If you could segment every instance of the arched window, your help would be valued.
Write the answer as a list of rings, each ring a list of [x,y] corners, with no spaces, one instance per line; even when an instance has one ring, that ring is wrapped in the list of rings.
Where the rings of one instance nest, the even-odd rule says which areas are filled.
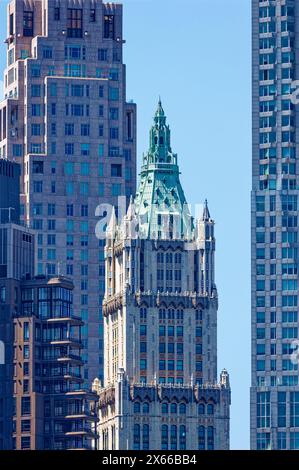
[[[211,426],[209,426],[207,430],[207,436],[208,450],[214,450],[214,428]]]
[[[186,427],[183,425],[181,425],[179,429],[179,444],[180,450],[186,450]]]
[[[143,425],[142,436],[142,449],[145,450],[149,450],[149,425],[145,424]]]
[[[134,424],[134,428],[133,432],[134,436],[133,435],[134,445],[134,450],[140,450],[140,425],[138,424]]]
[[[177,404],[175,403],[171,403],[170,409],[172,414],[176,414],[177,412]]]
[[[171,427],[170,434],[170,449],[173,450],[177,450],[177,427],[176,425],[172,425]]]
[[[201,450],[205,450],[205,427],[203,426],[199,426],[198,431],[198,449]]]
[[[213,415],[214,413],[214,405],[210,403],[209,403],[207,407],[207,414],[209,415]]]
[[[166,425],[162,425],[161,432],[161,449],[164,450],[168,450],[168,426]]]
[[[162,403],[162,414],[168,414],[168,403]]]
[[[138,402],[134,402],[134,413],[140,413],[140,403]]]
[[[204,415],[205,413],[205,405],[201,403],[200,405],[199,403],[198,410],[198,414],[200,415]]]
[[[149,404],[148,402],[144,402],[143,405],[143,412],[144,414],[148,414],[149,412]]]
[[[181,403],[179,406],[179,413],[182,414],[186,414],[186,405],[185,403]]]

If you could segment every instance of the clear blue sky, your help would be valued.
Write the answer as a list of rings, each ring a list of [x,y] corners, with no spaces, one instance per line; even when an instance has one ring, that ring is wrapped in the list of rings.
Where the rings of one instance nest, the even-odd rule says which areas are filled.
[[[149,129],[157,102],[160,94],[172,131],[172,148],[178,154],[186,196],[191,204],[201,203],[207,196],[212,216],[216,221],[217,250],[216,271],[220,302],[218,328],[218,343],[219,371],[225,366],[230,372],[232,391],[231,449],[249,449],[250,328],[250,203],[251,169],[251,61],[250,0],[155,0],[123,0],[125,15],[124,22],[128,99],[134,99],[138,105],[138,144],[139,166],[141,153],[147,149]],[[5,38],[5,0],[0,0],[0,28],[1,38]],[[1,39],[0,68],[4,67],[5,49]]]

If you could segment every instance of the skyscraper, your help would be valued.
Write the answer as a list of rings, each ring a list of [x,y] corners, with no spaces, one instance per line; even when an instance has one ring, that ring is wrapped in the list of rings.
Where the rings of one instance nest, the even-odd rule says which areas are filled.
[[[206,203],[201,218],[195,223],[190,214],[180,182],[177,155],[171,151],[170,130],[160,101],[150,133],[150,147],[143,159],[140,184],[135,199],[131,201],[126,215],[118,225],[114,212],[107,228],[106,261],[106,289],[103,307],[104,317],[104,346],[105,368],[103,385],[97,381],[93,384],[99,395],[99,449],[164,450],[229,449],[229,426],[230,390],[228,373],[223,370],[219,383],[217,379],[217,319],[218,299],[215,281],[215,248],[214,225]]]
[[[102,299],[104,292],[104,253],[102,243],[95,237],[96,207],[102,203],[116,203],[118,195],[130,196],[135,191],[136,109],[134,103],[126,103],[126,81],[123,60],[122,9],[120,4],[104,3],[100,0],[13,0],[8,4],[7,65],[4,75],[5,100],[0,104],[0,155],[5,158],[18,160],[22,167],[21,187],[22,197],[22,216],[24,221],[37,231],[38,254],[37,273],[52,276],[63,273],[74,280],[74,304],[76,313],[85,323],[83,330],[84,358],[86,363],[85,379],[90,381],[103,374],[102,345],[103,341],[102,318]]]
[[[16,224],[20,211],[19,185],[20,167],[16,164],[0,158],[0,212],[1,216],[0,221],[0,449],[12,449],[14,402],[13,398],[14,389],[14,315],[18,311],[20,303],[20,287],[23,280],[34,275],[35,259],[35,237],[33,231]]]
[[[262,1],[252,0],[253,102],[253,153],[252,186],[252,370],[251,405],[251,449],[299,449],[299,397],[297,344],[298,336],[298,198],[299,193],[298,176],[298,130],[296,126],[299,108],[295,105],[292,82],[298,77],[299,6],[298,1],[290,0]]]

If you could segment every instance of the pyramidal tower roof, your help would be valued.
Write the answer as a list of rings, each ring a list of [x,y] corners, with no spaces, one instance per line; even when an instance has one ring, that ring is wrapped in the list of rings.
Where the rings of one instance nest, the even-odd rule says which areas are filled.
[[[156,239],[170,239],[168,238],[191,240],[193,237],[194,225],[180,181],[180,174],[177,162],[177,155],[172,151],[171,144],[171,133],[162,104],[161,99],[159,99],[158,106],[154,118],[154,122],[150,130],[149,148],[148,152],[144,155],[141,170],[139,187],[134,202],[136,215],[139,217],[139,228],[140,234],[143,238]]]

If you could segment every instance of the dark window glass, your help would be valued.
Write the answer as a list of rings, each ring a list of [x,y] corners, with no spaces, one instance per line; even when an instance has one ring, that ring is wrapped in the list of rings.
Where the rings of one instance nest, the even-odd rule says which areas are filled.
[[[104,18],[104,38],[109,39],[114,39],[115,31],[115,26],[114,15],[105,15]]]
[[[54,10],[54,19],[55,21],[59,21],[60,19],[60,9],[59,7],[55,7]]]
[[[33,12],[31,11],[24,11],[23,16],[23,34],[25,37],[29,37],[33,36],[33,29],[34,19]]]
[[[90,22],[95,22],[96,20],[96,11],[95,9],[91,9],[90,12]]]
[[[77,38],[82,38],[83,9],[68,9],[67,26],[67,35],[68,37]]]

